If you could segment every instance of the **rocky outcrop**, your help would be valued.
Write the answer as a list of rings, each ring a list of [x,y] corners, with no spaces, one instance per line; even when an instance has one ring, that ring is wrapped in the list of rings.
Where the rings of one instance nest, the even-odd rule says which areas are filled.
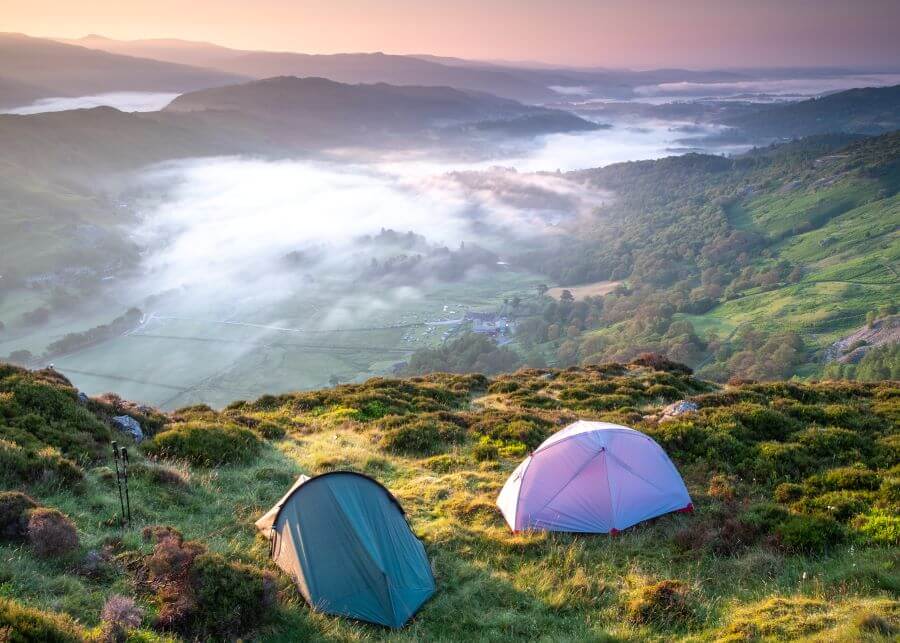
[[[132,417],[124,415],[112,417],[112,421],[113,425],[122,432],[132,436],[136,443],[140,443],[144,439],[144,435],[140,423]]]

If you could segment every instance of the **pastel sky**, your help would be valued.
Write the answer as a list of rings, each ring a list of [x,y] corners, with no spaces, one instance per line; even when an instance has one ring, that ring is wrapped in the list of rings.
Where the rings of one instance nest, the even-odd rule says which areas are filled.
[[[67,0],[2,0],[0,31],[18,31],[38,36],[77,37],[92,33],[123,39],[167,37],[209,41],[240,48],[326,53],[357,51],[382,51],[390,53],[428,53],[469,58],[541,61],[549,63],[636,68],[675,66],[699,68],[809,65],[900,66],[900,0]]]

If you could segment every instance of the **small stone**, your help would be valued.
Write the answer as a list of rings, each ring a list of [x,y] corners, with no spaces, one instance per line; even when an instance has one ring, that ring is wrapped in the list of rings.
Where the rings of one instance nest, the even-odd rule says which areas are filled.
[[[659,421],[662,421],[690,413],[696,412],[699,408],[697,404],[691,401],[685,400],[680,400],[665,407],[662,411],[662,415]]]

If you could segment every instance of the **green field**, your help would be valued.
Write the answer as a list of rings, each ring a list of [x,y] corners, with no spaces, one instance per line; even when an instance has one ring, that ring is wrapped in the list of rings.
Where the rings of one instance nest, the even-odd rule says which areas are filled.
[[[70,354],[52,357],[52,363],[90,395],[112,391],[125,397],[169,409],[203,402],[219,407],[235,399],[255,397],[264,393],[326,387],[333,376],[342,381],[358,381],[377,374],[390,373],[394,364],[405,361],[416,348],[440,345],[459,325],[429,325],[433,322],[462,318],[466,310],[496,310],[507,297],[534,298],[540,277],[521,272],[501,271],[459,282],[427,284],[405,296],[392,296],[390,290],[384,292],[385,304],[372,306],[367,291],[348,291],[344,285],[335,285],[336,298],[299,292],[269,307],[249,302],[229,302],[228,308],[197,310],[189,296],[167,297],[153,303],[157,307],[149,311],[140,301],[97,307],[51,318],[47,325],[33,329],[13,328],[0,336],[0,356],[24,347],[39,356],[50,342],[68,333],[107,323],[131,305],[139,305],[150,320],[134,331]],[[0,314],[12,317],[37,306],[41,300],[32,293],[17,293],[0,304]]]

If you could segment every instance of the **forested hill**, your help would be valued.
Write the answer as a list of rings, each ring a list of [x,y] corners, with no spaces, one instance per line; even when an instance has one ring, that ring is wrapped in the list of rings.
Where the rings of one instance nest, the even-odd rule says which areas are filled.
[[[896,553],[900,540],[900,382],[747,383],[720,387],[693,376],[684,366],[647,354],[631,363],[569,369],[531,369],[490,379],[477,374],[388,379],[233,403],[221,412],[199,405],[166,414],[109,395],[87,399],[58,373],[0,366],[0,630],[10,641],[379,640],[521,640],[543,636],[561,640],[781,640],[889,641],[900,631]],[[393,631],[315,612],[306,605],[291,580],[270,562],[269,545],[253,524],[300,476],[339,470],[360,471],[379,480],[397,497],[433,565],[438,592],[403,630]],[[530,450],[579,417],[633,426],[659,442],[686,481],[695,512],[664,515],[614,536],[510,531],[494,502],[503,483]],[[130,450],[129,489],[132,522],[124,528],[109,443],[113,438]],[[147,438],[138,446],[117,426],[138,422]],[[677,410],[664,405],[683,399]]]
[[[654,161],[625,163],[567,175],[575,181],[615,194],[613,201],[572,225],[557,245],[527,253],[519,259],[565,285],[607,280],[623,282],[617,291],[599,300],[550,303],[522,328],[521,338],[527,347],[551,348],[560,364],[627,359],[644,350],[659,351],[691,364],[703,366],[706,377],[784,377],[813,370],[823,348],[866,322],[869,316],[891,314],[900,296],[900,132],[868,138],[842,134],[813,137],[731,158],[691,154]]]
[[[853,89],[793,103],[771,105],[752,112],[729,117],[724,121],[727,125],[737,128],[747,135],[757,138],[776,138],[781,139],[840,132],[876,135],[900,128],[900,85],[890,87]]]

